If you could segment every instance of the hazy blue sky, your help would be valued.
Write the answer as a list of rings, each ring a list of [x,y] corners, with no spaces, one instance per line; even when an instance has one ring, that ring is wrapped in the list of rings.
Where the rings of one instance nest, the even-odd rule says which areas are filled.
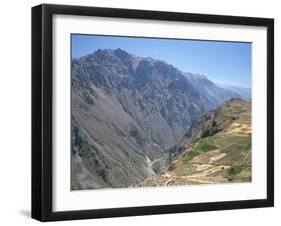
[[[211,81],[218,83],[251,87],[251,43],[226,42],[183,40],[167,39],[135,38],[123,37],[105,36],[83,35],[72,35],[72,57],[77,58],[92,53],[98,49],[113,49],[120,48],[132,54],[139,56],[151,57],[157,59],[163,60],[183,71],[188,72],[206,75]]]

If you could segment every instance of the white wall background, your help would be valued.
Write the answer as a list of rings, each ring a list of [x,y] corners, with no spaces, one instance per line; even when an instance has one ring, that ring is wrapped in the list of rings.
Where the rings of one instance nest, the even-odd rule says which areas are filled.
[[[1,106],[0,115],[0,177],[1,181],[0,190],[0,225],[38,225],[38,222],[30,218],[30,199],[31,137],[31,99],[31,78],[30,74],[31,58],[31,6],[42,3],[42,1],[31,0],[25,1],[1,1],[0,25],[1,30],[0,41],[0,59],[1,65],[0,76],[0,102]],[[133,217],[105,219],[61,222],[52,223],[58,225],[140,225],[173,225],[177,224],[186,225],[239,225],[263,225],[270,224],[275,225],[280,221],[281,205],[281,198],[280,194],[281,186],[281,167],[279,163],[281,143],[281,107],[280,103],[281,95],[281,90],[278,86],[281,82],[279,75],[281,71],[281,66],[277,64],[281,59],[281,41],[281,18],[279,2],[274,0],[260,1],[230,0],[232,1],[218,0],[207,1],[199,0],[172,0],[168,1],[160,0],[98,0],[94,1],[86,0],[61,0],[59,1],[46,1],[45,3],[65,4],[142,9],[153,10],[176,11],[198,13],[221,14],[243,16],[266,17],[275,18],[275,91],[275,138],[275,171],[276,191],[275,208],[268,208],[197,213],[175,214],[155,216]]]

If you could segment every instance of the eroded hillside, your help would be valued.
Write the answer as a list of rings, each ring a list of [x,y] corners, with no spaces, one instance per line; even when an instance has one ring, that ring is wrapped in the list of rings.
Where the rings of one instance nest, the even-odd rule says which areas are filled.
[[[178,157],[172,162],[168,169],[164,171],[159,175],[152,176],[138,186],[154,186],[171,185],[194,184],[204,184],[230,182],[247,182],[251,181],[251,103],[247,101],[243,101],[239,99],[233,99],[224,103],[217,111],[213,111],[207,114],[192,126],[189,132],[185,136],[171,151],[174,153],[180,153]]]

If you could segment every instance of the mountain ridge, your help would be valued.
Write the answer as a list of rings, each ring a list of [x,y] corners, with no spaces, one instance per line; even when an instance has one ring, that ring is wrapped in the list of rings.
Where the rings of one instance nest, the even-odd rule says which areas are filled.
[[[178,70],[188,79],[191,80],[206,80],[213,85],[214,85],[225,90],[231,91],[235,93],[235,95],[239,95],[239,91],[246,92],[247,92],[246,96],[240,94],[239,98],[249,98],[251,91],[251,87],[245,86],[234,85],[230,85],[225,83],[218,83],[214,82],[211,80],[205,75],[201,74],[182,71],[179,69],[175,67]],[[144,59],[153,62],[158,62],[166,64],[170,66],[173,66],[164,60],[158,59],[157,59],[147,56],[140,56],[132,54],[129,54],[127,51],[120,48],[113,49],[107,48],[109,49],[98,49],[92,53],[87,54],[84,56],[73,58],[72,61],[77,61],[81,59],[93,56],[94,54],[103,52],[106,53],[113,54],[117,53],[121,58],[125,56],[127,57],[130,56],[138,60]]]

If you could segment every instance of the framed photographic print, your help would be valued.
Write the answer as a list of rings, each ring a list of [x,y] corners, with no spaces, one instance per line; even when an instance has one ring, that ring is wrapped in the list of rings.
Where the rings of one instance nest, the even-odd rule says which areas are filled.
[[[274,19],[152,11],[43,4],[32,8],[32,217],[41,221],[46,221],[172,213],[245,208],[265,207],[274,206]]]

